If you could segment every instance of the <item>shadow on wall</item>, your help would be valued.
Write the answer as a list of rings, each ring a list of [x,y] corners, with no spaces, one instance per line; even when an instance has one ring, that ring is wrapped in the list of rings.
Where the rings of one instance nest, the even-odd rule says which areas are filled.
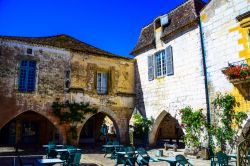
[[[141,114],[145,117],[146,117],[146,114],[144,101],[144,97],[142,89],[140,76],[138,66],[137,61],[135,61],[135,91],[136,95],[135,100],[135,107],[140,113]]]

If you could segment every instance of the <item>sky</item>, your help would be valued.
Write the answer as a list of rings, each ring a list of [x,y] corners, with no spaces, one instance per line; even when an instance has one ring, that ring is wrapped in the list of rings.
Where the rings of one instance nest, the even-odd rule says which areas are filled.
[[[186,0],[0,0],[0,35],[13,36],[25,36],[30,37],[51,36],[59,34],[66,34],[99,48],[123,56],[130,56],[129,54],[136,44],[142,28],[154,20],[158,16],[167,13]]]

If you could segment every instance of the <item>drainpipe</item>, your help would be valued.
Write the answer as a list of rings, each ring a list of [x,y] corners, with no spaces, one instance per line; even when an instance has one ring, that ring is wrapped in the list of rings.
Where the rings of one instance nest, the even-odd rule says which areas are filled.
[[[204,41],[204,37],[203,33],[202,24],[201,20],[199,18],[199,23],[200,35],[201,45],[202,53],[203,69],[204,75],[205,91],[206,97],[207,113],[207,121],[209,125],[211,124],[211,120],[210,107],[209,97],[208,84],[208,76],[206,64],[206,55]]]

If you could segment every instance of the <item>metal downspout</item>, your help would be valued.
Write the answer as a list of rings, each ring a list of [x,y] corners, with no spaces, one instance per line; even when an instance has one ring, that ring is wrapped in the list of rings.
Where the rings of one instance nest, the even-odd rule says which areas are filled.
[[[209,125],[211,124],[211,120],[210,107],[209,95],[208,86],[208,76],[207,72],[206,59],[206,55],[204,41],[204,36],[202,26],[201,20],[199,20],[199,22],[200,35],[201,43],[202,54],[203,68],[204,75],[205,91],[206,97],[207,113],[207,121]]]

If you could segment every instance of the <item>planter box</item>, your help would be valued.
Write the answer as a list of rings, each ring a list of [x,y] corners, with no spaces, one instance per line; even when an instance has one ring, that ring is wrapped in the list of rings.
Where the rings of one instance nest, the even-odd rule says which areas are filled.
[[[237,85],[238,84],[242,84],[249,83],[250,81],[250,77],[245,77],[247,78],[232,79],[229,80],[232,84]]]

